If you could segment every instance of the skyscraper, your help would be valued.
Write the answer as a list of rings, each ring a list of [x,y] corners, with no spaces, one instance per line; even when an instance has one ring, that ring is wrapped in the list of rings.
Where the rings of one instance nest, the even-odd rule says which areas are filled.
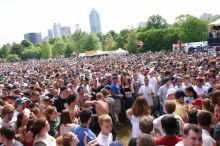
[[[75,24],[75,30],[80,30],[80,25],[79,24]]]
[[[31,43],[36,44],[40,43],[42,40],[42,38],[41,33],[28,33],[24,34],[24,39],[29,40]]]
[[[55,22],[53,26],[54,38],[59,37],[61,37],[61,33],[60,30],[61,24],[59,22],[57,25]]]
[[[53,39],[53,33],[52,29],[49,29],[48,32],[48,37],[49,41],[51,39]]]
[[[94,10],[96,9],[93,8],[89,16],[90,22],[90,26],[91,32],[101,32],[100,18],[98,12]]]
[[[60,26],[60,32],[61,36],[71,36],[71,27],[66,26],[62,26],[61,28]]]

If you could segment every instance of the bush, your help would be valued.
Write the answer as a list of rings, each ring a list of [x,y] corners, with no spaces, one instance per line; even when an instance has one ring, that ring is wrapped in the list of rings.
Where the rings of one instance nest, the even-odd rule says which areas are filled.
[[[19,55],[14,54],[10,54],[4,59],[9,62],[14,62],[22,60],[21,59],[21,58],[17,56]]]

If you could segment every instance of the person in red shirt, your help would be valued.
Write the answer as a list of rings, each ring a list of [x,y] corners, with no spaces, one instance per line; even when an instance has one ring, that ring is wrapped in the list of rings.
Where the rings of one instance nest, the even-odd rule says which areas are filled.
[[[157,138],[156,140],[156,144],[158,145],[171,146],[175,146],[175,144],[183,140],[183,138],[177,136],[176,134],[178,127],[178,123],[177,119],[171,116],[164,116],[161,120],[161,122],[164,133],[166,133],[166,136],[161,138]]]

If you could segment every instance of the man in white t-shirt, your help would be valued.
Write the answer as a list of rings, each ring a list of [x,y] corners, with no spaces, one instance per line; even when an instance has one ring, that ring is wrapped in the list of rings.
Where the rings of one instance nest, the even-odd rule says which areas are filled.
[[[111,117],[107,114],[103,114],[99,116],[98,119],[99,125],[101,129],[101,131],[98,136],[97,139],[97,140],[99,144],[99,146],[110,146],[110,145],[113,141],[113,137],[111,132],[112,130],[112,122]]]
[[[172,100],[166,100],[164,103],[164,109],[165,115],[163,115],[154,120],[153,119],[154,128],[159,130],[161,134],[161,138],[162,137],[166,136],[166,133],[163,131],[161,123],[161,119],[165,116],[171,116],[177,119],[178,123],[179,123],[178,125],[178,129],[177,129],[180,135],[184,134],[183,133],[183,127],[185,123],[183,121],[181,117],[175,114],[174,114],[176,107],[175,102]]]
[[[146,78],[144,80],[145,84],[141,86],[138,92],[138,94],[139,94],[143,95],[148,103],[149,106],[153,106],[153,100],[151,95],[153,94],[153,90],[151,85],[149,85],[149,81],[148,77],[144,77]]]
[[[216,141],[211,137],[209,133],[212,121],[212,115],[209,111],[201,110],[199,110],[197,115],[198,125],[201,127],[202,131],[202,138],[203,142],[202,146],[216,146]]]
[[[152,71],[150,71],[149,74],[148,79],[149,77],[149,85],[151,85],[153,89],[154,94],[156,94],[158,90],[158,86],[160,82],[158,78],[159,76],[156,72]]]
[[[208,91],[207,87],[203,86],[204,79],[200,77],[197,77],[195,81],[195,86],[193,87],[196,92],[200,98],[201,97],[203,96],[201,95],[204,95],[208,93]]]

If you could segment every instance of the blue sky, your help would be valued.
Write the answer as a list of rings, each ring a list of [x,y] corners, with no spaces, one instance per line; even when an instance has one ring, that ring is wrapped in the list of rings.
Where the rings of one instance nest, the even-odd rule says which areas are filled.
[[[20,42],[23,38],[23,33],[34,32],[41,32],[43,36],[47,36],[47,30],[52,27],[54,22],[60,22],[62,25],[71,26],[73,32],[75,28],[75,24],[80,24],[81,29],[85,31],[90,31],[89,20],[89,14],[93,7],[100,15],[102,32],[106,33],[110,30],[114,30],[118,32],[122,29],[137,25],[140,21],[146,21],[149,16],[156,14],[158,14],[166,18],[169,23],[173,23],[175,21],[175,17],[181,14],[190,14],[195,16],[199,16],[205,12],[213,14],[220,14],[219,7],[220,1],[218,0],[147,0],[0,0],[0,17],[1,21],[0,26],[0,46],[5,43]]]

